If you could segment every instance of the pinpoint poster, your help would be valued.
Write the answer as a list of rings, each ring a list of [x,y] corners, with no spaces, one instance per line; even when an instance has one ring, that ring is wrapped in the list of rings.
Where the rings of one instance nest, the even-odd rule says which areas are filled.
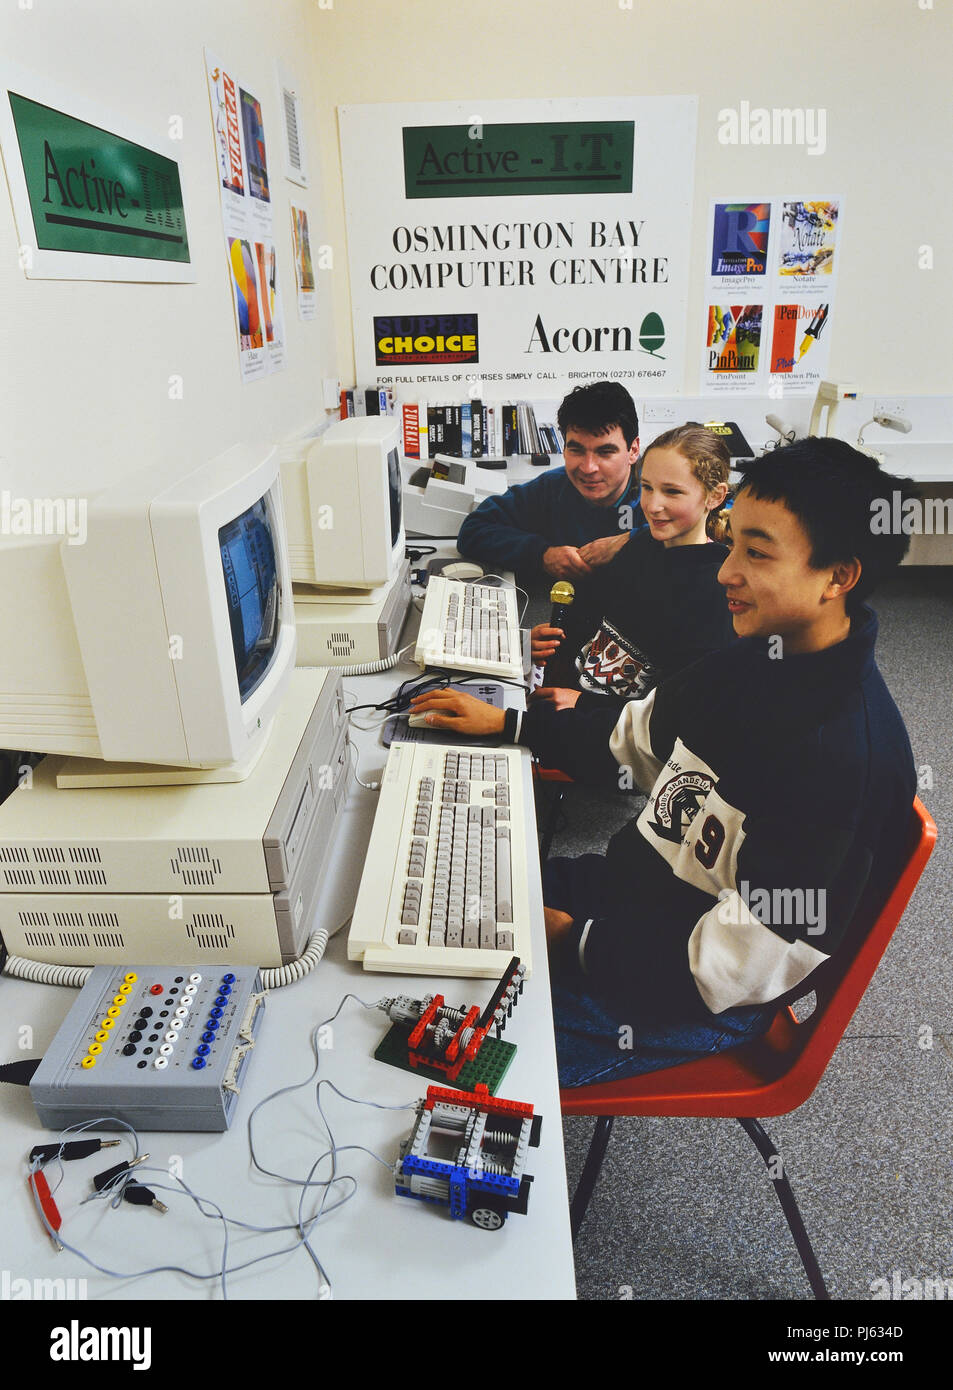
[[[706,391],[745,391],[753,380],[757,380],[760,363],[763,305],[709,304],[705,351],[705,364],[703,370]]]

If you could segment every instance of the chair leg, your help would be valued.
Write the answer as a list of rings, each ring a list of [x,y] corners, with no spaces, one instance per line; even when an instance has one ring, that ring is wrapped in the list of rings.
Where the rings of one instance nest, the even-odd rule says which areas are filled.
[[[574,1244],[586,1213],[594,1188],[599,1176],[613,1125],[613,1116],[599,1116],[597,1121],[585,1162],[570,1208],[571,1226],[571,1237]]]
[[[749,1118],[739,1118],[739,1122],[758,1149],[767,1166],[777,1196],[790,1228],[798,1253],[816,1299],[824,1301],[830,1298],[792,1190],[780,1162],[780,1156],[765,1130],[757,1120]],[[777,1174],[771,1170],[776,1166],[780,1169]]]
[[[545,863],[549,856],[552,841],[555,833],[558,814],[565,792],[564,787],[557,785],[549,810],[540,847],[540,863]]]

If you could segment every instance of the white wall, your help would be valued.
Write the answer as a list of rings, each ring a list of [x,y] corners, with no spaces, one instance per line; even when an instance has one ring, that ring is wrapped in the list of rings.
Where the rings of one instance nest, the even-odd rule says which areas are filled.
[[[445,0],[321,0],[311,8],[322,146],[328,175],[331,235],[338,257],[334,280],[341,373],[353,377],[350,307],[343,264],[345,240],[335,105],[366,102],[473,99],[473,111],[490,98],[689,93],[700,96],[688,341],[700,341],[708,211],[711,196],[844,197],[843,243],[830,362],[830,374],[858,383],[866,393],[943,394],[953,391],[953,261],[950,254],[953,196],[949,154],[953,145],[953,0],[828,0],[816,7],[784,0],[631,0],[551,0],[481,0],[478,5]],[[809,155],[804,147],[729,146],[718,143],[718,111],[746,100],[753,106],[826,109],[827,147],[824,155]],[[918,247],[933,245],[935,270],[917,269]],[[698,388],[697,365],[690,352],[684,392],[694,395]]]
[[[67,492],[78,476],[103,479],[171,455],[205,456],[240,438],[264,444],[322,417],[321,382],[325,375],[354,379],[336,112],[338,103],[407,100],[520,96],[697,93],[700,97],[689,313],[701,314],[709,198],[713,195],[836,194],[845,197],[843,256],[829,370],[872,392],[918,395],[953,392],[951,225],[953,221],[951,74],[953,70],[953,0],[864,0],[829,0],[815,11],[783,0],[635,0],[628,10],[613,0],[320,0],[61,0],[7,0],[0,12],[0,54],[133,116],[138,126],[165,132],[171,115],[184,116],[183,160],[189,233],[199,280],[187,287],[27,280],[18,266],[16,230],[7,193],[0,191],[0,485],[21,489],[32,480]],[[261,381],[241,385],[202,49],[208,43],[261,93],[270,144],[289,367]],[[309,88],[304,123],[319,184],[302,200],[314,217],[313,244],[331,244],[335,269],[317,273],[321,320],[303,324],[296,315],[288,202],[297,193],[280,172],[274,58],[287,62]],[[717,140],[719,110],[741,103],[826,108],[828,150],[820,157],[794,147],[723,146]],[[935,247],[936,269],[917,270],[917,251],[925,243]],[[184,400],[168,399],[168,377],[184,378]],[[683,390],[695,395],[698,377],[690,366]]]
[[[6,188],[0,186],[0,484],[16,490],[39,484],[62,492],[112,478],[134,467],[180,455],[201,459],[240,439],[265,444],[323,417],[321,377],[337,374],[328,305],[321,321],[301,323],[296,312],[289,198],[317,213],[320,193],[301,190],[284,179],[275,61],[280,58],[311,89],[314,70],[309,0],[122,0],[33,0],[29,9],[7,0],[0,10],[0,64],[9,60],[61,82],[67,111],[69,92],[81,93],[135,120],[136,127],[166,135],[171,115],[184,117],[181,153],[188,231],[197,280],[188,286],[27,280],[18,266],[16,228]],[[216,159],[202,46],[208,45],[262,100],[274,203],[280,284],[285,301],[287,369],[246,385],[240,383],[235,322],[218,193]],[[305,130],[312,152],[318,147],[313,103],[305,103]],[[183,400],[169,400],[168,378],[183,377]],[[326,239],[320,224],[311,230],[316,244]]]

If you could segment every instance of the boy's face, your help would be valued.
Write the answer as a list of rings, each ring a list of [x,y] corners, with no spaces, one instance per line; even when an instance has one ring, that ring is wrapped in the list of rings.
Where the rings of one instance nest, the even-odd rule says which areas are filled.
[[[738,495],[729,514],[731,552],[719,571],[718,580],[725,588],[735,632],[739,637],[783,637],[786,649],[792,653],[817,649],[819,634],[827,635],[833,619],[846,620],[842,593],[832,593],[832,569],[814,569],[810,564],[811,542],[799,519],[780,502],[757,499],[744,489]]]
[[[631,469],[638,457],[638,437],[634,440],[631,447],[626,445],[621,426],[615,425],[607,433],[591,434],[574,426],[567,427],[564,448],[564,458],[567,476],[577,491],[594,506],[609,506],[622,496],[629,482]]]

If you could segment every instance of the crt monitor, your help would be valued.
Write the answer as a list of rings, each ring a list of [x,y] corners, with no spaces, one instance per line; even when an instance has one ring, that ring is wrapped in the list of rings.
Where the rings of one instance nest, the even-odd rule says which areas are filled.
[[[394,416],[363,416],[333,422],[320,436],[300,440],[283,449],[281,469],[288,521],[288,533],[293,581],[298,584],[369,590],[392,580],[404,559],[404,535],[398,423]]]
[[[131,475],[87,500],[85,535],[81,539],[37,534],[0,537],[0,587],[21,600],[4,605],[0,625],[4,649],[18,658],[4,662],[0,683],[0,747],[128,762],[203,768],[246,761],[265,737],[294,666],[296,638],[277,452],[237,445],[198,468],[167,463]]]

